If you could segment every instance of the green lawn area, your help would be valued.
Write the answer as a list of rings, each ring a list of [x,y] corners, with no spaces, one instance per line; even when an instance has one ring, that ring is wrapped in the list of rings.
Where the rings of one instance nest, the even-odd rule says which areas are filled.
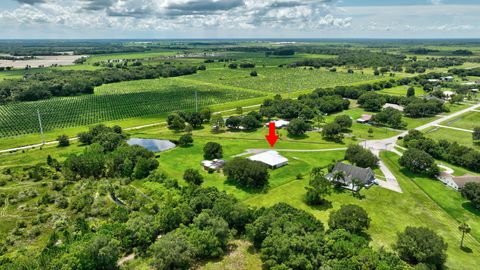
[[[472,133],[464,131],[455,130],[446,128],[438,127],[432,127],[425,130],[424,132],[427,137],[437,140],[447,140],[451,142],[455,141],[456,142],[463,145],[475,148],[476,150],[480,149],[480,146],[473,144]]]
[[[472,130],[476,127],[480,127],[480,112],[477,112],[473,111],[462,115],[455,119],[452,119],[442,123],[442,125],[445,125],[460,128],[471,130]]]
[[[128,60],[137,59],[157,58],[159,57],[170,56],[179,54],[179,52],[173,51],[157,50],[154,50],[146,52],[122,53],[118,53],[98,55],[95,55],[88,58],[86,63],[91,64],[98,62],[105,61],[113,59],[130,59]]]
[[[378,93],[383,94],[398,96],[406,96],[407,92],[407,89],[411,87],[409,86],[395,86],[397,87],[388,88],[378,91]],[[425,95],[425,91],[420,87],[414,87],[415,89],[415,95],[417,96],[421,96]]]

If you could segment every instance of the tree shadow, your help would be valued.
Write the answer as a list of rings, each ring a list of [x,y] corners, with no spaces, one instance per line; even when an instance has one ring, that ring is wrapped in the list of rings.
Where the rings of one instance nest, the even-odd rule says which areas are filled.
[[[459,248],[466,253],[473,253],[472,249],[468,247],[464,246]]]
[[[327,200],[322,200],[322,203],[317,205],[308,205],[312,208],[316,210],[323,211],[327,210],[332,208],[333,206],[332,202]]]
[[[306,134],[299,135],[295,135],[287,134],[287,138],[294,140],[301,140],[309,138],[310,137]]]
[[[462,202],[462,207],[466,210],[470,212],[475,215],[480,216],[480,210],[474,207],[474,205],[470,202],[464,202],[463,204]]]
[[[240,184],[234,180],[230,179],[227,178],[223,183],[229,186],[232,186],[243,191],[244,191],[249,194],[256,194],[267,193],[268,189],[268,185],[267,185],[263,187],[253,188],[255,187],[246,187]]]

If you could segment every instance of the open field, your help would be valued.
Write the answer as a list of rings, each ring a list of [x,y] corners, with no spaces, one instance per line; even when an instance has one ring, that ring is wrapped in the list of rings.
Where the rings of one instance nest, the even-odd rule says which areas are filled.
[[[475,112],[470,112],[463,115],[455,119],[450,120],[446,122],[442,123],[442,125],[471,130],[472,130],[476,127],[480,127],[480,112],[477,112],[473,111]]]
[[[407,89],[411,86],[396,86],[398,87],[394,87],[385,89],[378,91],[378,93],[383,94],[398,96],[406,96],[407,92]],[[419,97],[420,97],[425,95],[425,91],[421,88],[419,87],[415,87],[415,95]]]
[[[84,57],[84,55],[59,55],[55,56],[38,56],[34,59],[28,60],[0,60],[0,66],[3,67],[24,68],[27,66],[34,68],[40,67],[59,66],[63,66],[74,65],[74,61],[79,58]]]
[[[445,140],[453,142],[454,141],[460,144],[471,147],[475,148],[480,151],[480,146],[473,144],[472,135],[472,133],[468,132],[450,129],[446,128],[438,127],[433,127],[424,131],[424,132],[428,138],[429,137],[438,140]]]

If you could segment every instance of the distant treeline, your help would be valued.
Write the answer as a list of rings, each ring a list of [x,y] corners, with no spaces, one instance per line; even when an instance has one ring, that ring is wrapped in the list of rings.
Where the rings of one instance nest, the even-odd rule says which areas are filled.
[[[47,99],[53,96],[72,96],[82,94],[93,94],[94,87],[109,83],[146,79],[152,79],[162,77],[172,77],[196,73],[197,67],[181,67],[169,65],[159,65],[157,66],[130,66],[122,68],[112,68],[93,71],[60,71],[56,70],[43,73],[38,73],[27,76],[23,79],[7,80],[0,82],[0,103],[4,103],[12,101],[33,101],[43,99]]]
[[[290,64],[291,67],[306,66],[317,68],[323,67],[344,66],[371,67],[392,67],[401,66],[405,64],[406,56],[402,55],[396,55],[384,53],[371,52],[367,51],[362,51],[347,51],[336,58],[324,59],[312,58],[314,59],[306,59],[299,61]]]

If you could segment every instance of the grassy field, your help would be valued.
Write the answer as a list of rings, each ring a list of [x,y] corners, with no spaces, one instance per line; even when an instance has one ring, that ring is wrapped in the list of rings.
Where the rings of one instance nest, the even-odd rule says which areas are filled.
[[[378,93],[383,94],[398,96],[406,96],[407,92],[407,91],[410,86],[398,86],[396,87],[388,88],[378,91]],[[425,95],[425,91],[420,87],[414,87],[415,89],[415,95],[419,97]]]
[[[433,127],[424,131],[427,137],[432,138],[438,140],[443,140],[454,141],[460,144],[478,149],[480,149],[480,146],[473,144],[472,135],[472,133],[464,131],[455,130],[446,128],[438,127]]]
[[[469,112],[460,116],[461,117],[443,122],[442,125],[443,125],[460,128],[471,130],[472,130],[476,127],[480,127],[480,112],[478,112],[472,111],[474,112]]]

